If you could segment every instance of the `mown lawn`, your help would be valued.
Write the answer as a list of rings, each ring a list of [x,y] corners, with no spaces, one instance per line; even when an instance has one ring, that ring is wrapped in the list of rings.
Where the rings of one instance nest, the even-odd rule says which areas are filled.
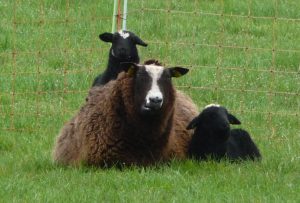
[[[206,162],[200,163],[190,160],[182,162],[174,161],[167,165],[150,168],[104,169],[82,167],[78,168],[56,166],[52,163],[51,154],[55,138],[63,124],[74,115],[82,104],[94,77],[106,67],[109,45],[99,41],[98,34],[111,31],[112,1],[50,1],[0,0],[0,198],[0,202],[165,202],[219,202],[223,201],[238,202],[300,202],[300,64],[300,3],[296,0],[251,0],[247,1],[231,0],[199,0],[193,1],[129,0],[128,29],[133,31],[150,45],[146,48],[140,48],[141,59],[157,58],[167,65],[179,65],[189,67],[191,71],[187,76],[174,80],[177,87],[191,96],[201,110],[208,103],[219,103],[225,106],[242,121],[242,127],[248,130],[259,147],[263,156],[262,163],[247,162],[239,164]]]

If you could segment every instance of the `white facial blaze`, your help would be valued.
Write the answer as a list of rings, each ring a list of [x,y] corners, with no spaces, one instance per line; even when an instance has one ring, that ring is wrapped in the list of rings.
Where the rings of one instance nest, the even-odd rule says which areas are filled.
[[[151,87],[146,96],[146,103],[149,104],[150,102],[150,98],[159,98],[163,100],[163,96],[161,90],[160,90],[158,85],[158,81],[160,78],[164,70],[164,67],[155,65],[145,65],[146,70],[151,78],[152,78],[152,82]],[[161,106],[162,104],[164,102],[161,102]]]
[[[123,39],[125,39],[129,37],[129,33],[124,32],[121,30],[118,32]]]
[[[204,109],[211,107],[220,107],[220,105],[218,104],[210,104],[206,106],[205,105]]]

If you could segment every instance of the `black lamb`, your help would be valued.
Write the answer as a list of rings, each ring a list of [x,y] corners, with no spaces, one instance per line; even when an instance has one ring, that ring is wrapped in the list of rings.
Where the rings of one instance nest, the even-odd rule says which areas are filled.
[[[200,160],[207,160],[208,158],[216,160],[219,160],[223,158],[227,158],[232,161],[245,160],[258,160],[262,157],[257,147],[251,138],[248,132],[242,129],[231,129],[229,124],[238,125],[242,123],[234,116],[228,112],[226,108],[215,104],[210,104],[195,118],[191,121],[187,128],[187,129],[191,129],[196,128],[192,138],[189,145],[188,152],[188,156],[195,159]]]
[[[148,45],[144,42],[137,36],[133,33],[129,31],[124,31],[120,30],[119,32],[115,32],[114,34],[105,32],[99,35],[99,38],[103,41],[112,43],[109,53],[109,58],[107,67],[104,73],[98,75],[94,80],[92,86],[97,86],[104,85],[111,80],[116,79],[118,75],[124,68],[123,66],[127,67],[129,63],[121,64],[124,62],[130,62],[139,63],[139,58],[138,51],[136,45],[140,45],[145,47]]]

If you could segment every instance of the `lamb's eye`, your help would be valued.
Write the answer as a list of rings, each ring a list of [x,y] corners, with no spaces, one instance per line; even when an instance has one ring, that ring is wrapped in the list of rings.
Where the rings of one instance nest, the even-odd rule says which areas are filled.
[[[169,76],[166,77],[162,77],[161,80],[164,81],[170,81],[171,79],[171,77],[167,77]]]
[[[137,76],[146,76],[148,74],[142,73],[137,73]]]
[[[144,79],[149,77],[147,74],[143,73],[138,73],[136,74],[137,78],[139,78]]]

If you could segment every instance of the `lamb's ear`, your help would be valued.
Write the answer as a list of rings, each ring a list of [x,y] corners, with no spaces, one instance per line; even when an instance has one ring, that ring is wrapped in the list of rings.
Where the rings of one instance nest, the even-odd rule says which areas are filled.
[[[112,42],[113,40],[113,34],[111,33],[106,32],[101,34],[100,33],[99,37],[102,41],[107,42]]]
[[[146,43],[137,36],[135,35],[134,34],[133,38],[136,44],[139,45],[146,47],[149,45]]]
[[[196,126],[200,124],[200,120],[198,116],[194,118],[189,124],[186,128],[188,130],[195,128]]]
[[[236,125],[240,125],[241,123],[236,117],[229,113],[228,114],[228,119],[230,124]]]
[[[180,67],[173,67],[169,68],[169,69],[172,77],[180,77],[186,74],[187,72],[188,74],[189,69]]]
[[[133,76],[136,72],[139,66],[138,64],[131,62],[122,62],[121,65],[122,63],[122,68],[125,72],[131,76]]]

